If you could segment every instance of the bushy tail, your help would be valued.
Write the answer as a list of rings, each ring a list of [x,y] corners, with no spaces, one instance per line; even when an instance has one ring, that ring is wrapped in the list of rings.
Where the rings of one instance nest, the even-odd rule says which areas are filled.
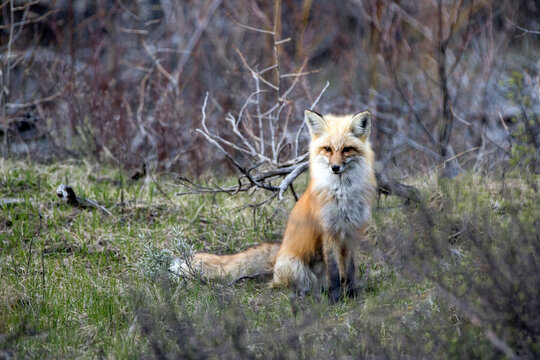
[[[274,260],[281,244],[277,243],[270,243],[266,242],[248,249],[242,252],[231,255],[216,255],[205,253],[197,253],[189,259],[184,259],[178,258],[174,260],[170,268],[172,272],[184,277],[199,277],[203,279],[226,279],[234,282],[242,278],[272,274]]]

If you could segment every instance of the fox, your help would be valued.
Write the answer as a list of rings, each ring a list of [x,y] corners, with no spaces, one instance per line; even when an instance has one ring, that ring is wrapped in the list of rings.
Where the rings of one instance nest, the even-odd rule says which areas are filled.
[[[371,216],[371,209],[376,187],[374,171],[374,154],[369,139],[371,127],[371,112],[365,111],[351,115],[320,114],[310,110],[305,110],[304,117],[310,135],[309,156],[309,185],[293,208],[289,216],[281,243],[265,242],[239,253],[230,255],[217,255],[200,252],[195,254],[189,259],[175,259],[170,269],[173,273],[183,276],[196,275],[206,279],[233,279],[250,278],[262,275],[272,275],[271,287],[291,287],[294,292],[302,297],[317,288],[326,291],[332,304],[345,296],[356,297],[355,278],[356,271],[355,249],[363,237]]]

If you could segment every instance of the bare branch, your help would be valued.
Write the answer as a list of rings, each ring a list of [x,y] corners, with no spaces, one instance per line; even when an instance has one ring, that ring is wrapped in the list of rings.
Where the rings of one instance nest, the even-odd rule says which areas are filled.
[[[504,18],[513,25],[513,26],[522,31],[525,33],[537,35],[540,35],[540,31],[537,31],[524,28],[514,23],[510,18],[506,17]]]
[[[259,72],[260,76],[261,75],[266,72],[274,69],[278,67],[278,66],[279,65],[275,64],[273,65],[272,65],[260,71]]]
[[[149,31],[140,29],[135,29],[127,28],[119,26],[118,28],[121,32],[134,34],[143,35],[148,35],[149,33]]]
[[[56,13],[60,11],[60,9],[54,9],[56,10],[51,10],[39,17],[30,20],[26,20],[15,23],[14,24],[12,19],[12,23],[3,25],[0,25],[0,30],[9,28],[20,27],[27,25],[38,23],[44,20],[51,15]]]
[[[375,171],[375,175],[377,183],[379,196],[380,194],[389,195],[394,195],[405,198],[409,202],[419,202],[421,198],[420,192],[415,188],[411,186],[400,183],[395,180],[389,180],[385,175],[380,172]]]
[[[34,5],[38,4],[42,1],[40,0],[34,0],[36,1],[31,1],[23,5],[15,7],[11,10],[16,11],[20,11],[25,10],[30,7]],[[0,9],[6,4],[10,1],[8,0],[1,6],[0,5]]]
[[[241,52],[237,49],[236,50],[236,51],[240,57],[246,68],[250,71],[252,75],[257,77],[259,79],[264,83],[274,90],[279,91],[279,87],[271,83],[265,79],[257,72],[250,67]]]
[[[299,139],[302,132],[305,126],[305,119],[303,119],[300,128],[299,128],[295,137],[295,157],[298,157],[299,149]],[[320,100],[328,87],[329,87],[329,81],[327,81],[324,87],[321,91],[318,96],[315,100],[310,107],[310,110],[313,110]]]
[[[414,141],[408,137],[400,134],[382,125],[376,123],[376,128],[388,134],[398,138],[412,148],[423,152],[433,158],[434,160],[439,161],[441,158],[439,154],[428,148]]]
[[[320,72],[320,70],[315,70],[311,71],[301,72],[293,73],[289,73],[280,75],[281,78],[296,77],[298,77]]]
[[[399,14],[404,21],[419,33],[423,35],[428,41],[432,41],[433,35],[432,37],[432,32],[429,28],[418,21],[412,16],[406,12],[403,8],[396,3],[391,3],[391,8],[399,13]]]
[[[170,82],[176,83],[177,80],[174,78],[175,77],[168,72],[167,72],[161,64],[158,58],[153,54],[145,40],[142,40],[143,47],[147,53],[152,59],[155,65],[159,72],[165,76]]]
[[[57,196],[69,205],[85,209],[96,209],[100,210],[110,216],[113,216],[113,214],[103,206],[92,200],[88,199],[82,198],[76,195],[72,187],[68,185],[60,184],[56,191]]]
[[[261,98],[260,94],[261,92],[260,88],[259,79],[255,76],[253,76],[256,85],[257,101],[257,116],[259,128],[259,150],[262,155],[266,154],[265,153],[264,135],[264,131],[262,122],[261,109]]]
[[[168,85],[158,104],[159,105],[163,102],[168,94],[173,90],[178,91],[178,86],[181,76],[193,50],[198,43],[208,24],[209,19],[221,4],[223,0],[214,0],[210,5],[203,18],[198,23],[198,25],[194,32],[189,39],[185,49],[175,70],[171,75],[172,80],[168,84]]]
[[[231,17],[232,20],[239,26],[246,29],[253,31],[270,35],[274,35],[274,32],[272,31],[262,29],[249,26],[241,23]]]
[[[308,162],[304,162],[299,164],[284,178],[279,187],[278,199],[281,200],[283,199],[283,194],[287,189],[301,173],[308,169],[309,165],[309,163]]]
[[[296,74],[294,79],[292,83],[289,87],[283,94],[284,95],[279,96],[279,101],[285,101],[285,100],[287,97],[295,87],[299,79],[302,74],[303,69],[307,63],[307,59],[308,61],[307,57],[302,64],[299,70]]]
[[[283,39],[275,42],[276,45],[280,45],[288,42],[293,39],[289,37],[290,38]]]
[[[256,156],[257,152],[255,149],[245,137],[241,133],[236,125],[236,121],[233,116],[229,113],[226,118],[226,122],[227,121],[232,125],[233,131],[242,141],[244,145],[249,149],[245,150],[238,146],[230,142],[225,140],[220,137],[214,136],[215,138],[219,138],[219,141],[223,142],[230,146],[234,147],[234,148],[243,152],[247,152],[249,154],[253,156]]]
[[[35,106],[42,103],[49,102],[53,100],[58,97],[61,93],[61,91],[59,91],[50,96],[38,99],[25,103],[7,103],[6,106],[10,108],[23,108]]]

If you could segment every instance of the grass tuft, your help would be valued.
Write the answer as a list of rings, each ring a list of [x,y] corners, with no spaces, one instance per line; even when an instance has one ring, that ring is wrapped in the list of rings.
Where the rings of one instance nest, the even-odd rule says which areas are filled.
[[[76,357],[149,358],[354,358],[373,357],[482,358],[513,357],[534,358],[540,355],[538,304],[540,284],[539,270],[540,198],[528,181],[506,177],[504,181],[471,174],[439,182],[429,179],[420,186],[425,202],[416,207],[403,206],[396,198],[381,198],[376,204],[370,229],[358,252],[360,296],[332,306],[318,296],[308,296],[303,303],[291,304],[289,289],[271,290],[265,281],[242,281],[233,285],[173,279],[167,270],[172,258],[202,250],[221,254],[237,252],[259,242],[279,240],[294,200],[289,199],[258,209],[240,208],[265,194],[174,197],[177,188],[167,176],[129,181],[120,170],[73,162],[46,165],[0,160],[0,199],[20,199],[15,203],[0,206],[0,347],[8,357],[71,358]],[[111,211],[113,215],[61,205],[54,192],[59,183],[71,184],[79,196],[93,199]],[[300,308],[293,314],[292,305]]]

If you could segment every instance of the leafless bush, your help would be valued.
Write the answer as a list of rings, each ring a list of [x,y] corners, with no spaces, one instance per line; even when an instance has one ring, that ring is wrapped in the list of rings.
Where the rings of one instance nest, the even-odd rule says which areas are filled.
[[[500,119],[507,121],[516,113],[498,84],[510,75],[508,69],[516,66],[520,67],[529,62],[526,53],[519,51],[520,45],[513,43],[517,32],[508,19],[520,14],[506,2],[439,1],[429,4],[407,3],[366,6],[365,14],[374,25],[373,32],[378,40],[375,52],[379,54],[380,66],[374,67],[370,87],[375,90],[385,88],[376,99],[379,112],[378,130],[391,138],[390,147],[385,151],[380,151],[383,163],[395,162],[395,157],[412,149],[416,150],[412,157],[427,165],[432,164],[445,168],[444,175],[451,176],[459,171],[460,166],[458,162],[468,164],[481,161],[494,162],[505,158],[498,152],[492,150],[508,147],[508,138]],[[537,39],[531,38],[531,44],[537,44]],[[383,81],[391,86],[390,93]],[[412,61],[402,61],[404,57]],[[494,153],[500,156],[487,156]]]
[[[538,9],[532,0],[515,4],[504,0],[485,1],[383,2],[372,0],[354,0],[333,4],[293,1],[260,4],[247,1],[209,0],[199,4],[152,0],[129,3],[111,0],[96,2],[10,0],[2,3],[1,37],[2,81],[1,111],[3,131],[14,136],[2,136],[4,153],[20,151],[8,144],[10,139],[19,144],[17,123],[26,118],[34,119],[40,140],[49,144],[53,156],[89,156],[130,167],[145,162],[152,168],[180,170],[181,174],[199,174],[210,169],[221,174],[234,168],[195,131],[200,122],[200,108],[208,91],[207,128],[220,130],[219,136],[228,141],[235,140],[234,130],[228,128],[229,113],[236,120],[256,87],[252,74],[266,70],[264,79],[281,90],[277,91],[258,79],[260,90],[269,90],[252,96],[247,108],[253,107],[252,100],[267,110],[278,103],[280,127],[293,147],[303,109],[312,105],[328,80],[329,84],[318,112],[354,112],[368,107],[374,114],[374,144],[382,167],[398,166],[401,172],[441,166],[449,176],[463,169],[505,160],[509,138],[501,119],[508,125],[516,111],[500,86],[514,70],[527,72],[533,79],[538,75]],[[296,148],[275,148],[267,128],[263,139],[266,157],[274,149],[280,161],[296,153]],[[258,138],[261,134],[255,109],[250,110],[251,119]],[[300,70],[312,73],[307,80],[290,76]],[[281,68],[270,68],[278,57]],[[294,80],[294,91],[284,94]]]

